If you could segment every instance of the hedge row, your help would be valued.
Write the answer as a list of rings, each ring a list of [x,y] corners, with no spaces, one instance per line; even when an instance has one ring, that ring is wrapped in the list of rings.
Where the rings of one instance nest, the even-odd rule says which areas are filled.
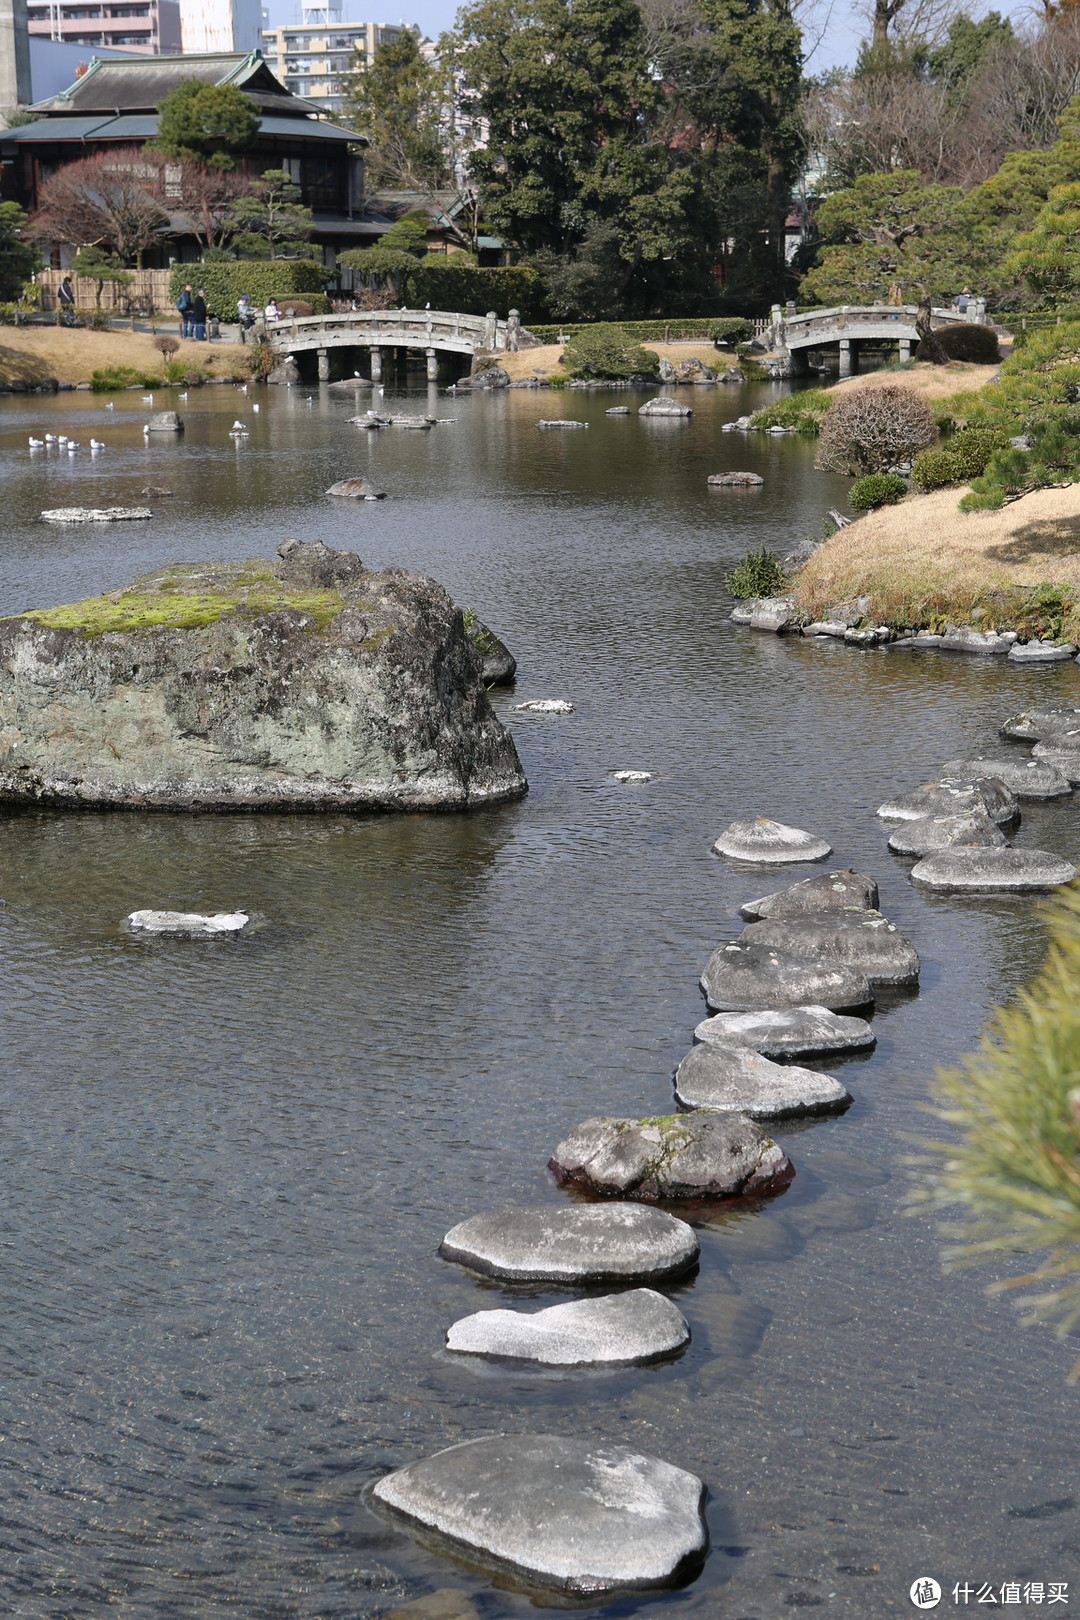
[[[685,318],[597,323],[528,324],[530,331],[544,343],[554,343],[560,335],[569,338],[582,331],[639,343],[691,339],[712,342],[717,340],[732,343],[748,341],[753,337],[753,322],[739,317]]]
[[[313,261],[299,259],[266,261],[224,261],[212,263],[174,264],[170,278],[170,302],[174,305],[187,283],[194,289],[203,288],[209,313],[227,321],[236,320],[238,299],[246,293],[255,308],[264,307],[273,297],[284,310],[289,294],[303,296],[317,314],[330,313],[330,303],[323,290],[329,274],[324,266]]]
[[[524,324],[531,327],[530,316],[543,313],[543,289],[540,275],[534,270],[522,267],[425,266],[418,263],[416,270],[408,274],[403,285],[403,296],[409,307],[422,308],[429,303],[433,309],[483,316],[492,311],[505,320],[511,308],[518,310]]]

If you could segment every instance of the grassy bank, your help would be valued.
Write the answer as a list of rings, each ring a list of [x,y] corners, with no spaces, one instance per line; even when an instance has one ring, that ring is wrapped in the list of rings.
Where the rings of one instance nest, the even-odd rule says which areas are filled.
[[[120,330],[97,332],[82,328],[48,327],[4,327],[0,329],[0,387],[18,381],[33,384],[52,378],[64,383],[89,382],[94,371],[112,367],[128,367],[144,371],[147,376],[161,376],[164,358],[156,348],[150,334]],[[239,344],[182,342],[173,359],[194,370],[201,369],[221,377],[247,372],[247,349]]]
[[[521,350],[515,354],[500,353],[495,356],[496,362],[505,369],[513,381],[537,375],[545,380],[566,375],[560,364],[564,346],[557,344],[546,344],[538,347]],[[737,363],[734,357],[723,355],[710,343],[657,343],[651,341],[644,346],[662,358],[668,358],[675,364],[689,358],[696,358],[707,366],[716,367],[719,362],[722,368]]]

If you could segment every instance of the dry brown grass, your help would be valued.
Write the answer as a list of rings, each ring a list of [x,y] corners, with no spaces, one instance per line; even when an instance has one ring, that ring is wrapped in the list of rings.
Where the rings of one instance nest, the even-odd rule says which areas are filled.
[[[996,365],[980,366],[962,362],[952,362],[945,366],[924,362],[919,362],[908,369],[902,370],[885,368],[877,371],[863,373],[834,384],[829,392],[846,393],[867,386],[875,386],[887,383],[910,388],[930,399],[943,398],[956,393],[974,391],[986,385],[999,369]]]
[[[53,377],[62,382],[90,381],[93,371],[112,366],[128,366],[154,374],[162,373],[163,359],[150,334],[120,330],[97,332],[80,328],[50,327],[0,327],[0,382],[19,380],[34,382]],[[174,358],[192,368],[201,367],[220,375],[233,375],[247,370],[247,350],[239,344],[182,342]]]
[[[1080,596],[1080,485],[1037,491],[995,512],[961,513],[956,507],[963,490],[951,488],[915,497],[867,515],[828,539],[799,573],[796,591],[801,608],[818,618],[832,605],[870,595],[870,618],[892,625],[922,625],[942,616],[964,623],[974,606],[1015,601],[1019,591],[1046,584],[1072,586]]]

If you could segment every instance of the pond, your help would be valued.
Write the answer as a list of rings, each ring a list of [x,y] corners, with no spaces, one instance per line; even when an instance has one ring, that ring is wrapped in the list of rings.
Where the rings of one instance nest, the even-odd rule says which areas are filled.
[[[479,815],[392,818],[13,813],[0,841],[3,1104],[0,1276],[5,1494],[0,1607],[18,1616],[353,1619],[438,1588],[455,1588],[482,1620],[560,1612],[422,1547],[367,1507],[363,1489],[385,1470],[473,1436],[531,1431],[621,1441],[695,1471],[708,1483],[712,1553],[685,1589],[582,1605],[579,1614],[772,1620],[802,1606],[858,1620],[906,1611],[916,1576],[953,1583],[1074,1582],[1080,1573],[1080,1492],[1075,1484],[1078,1395],[1065,1381],[1078,1347],[1019,1326],[1011,1303],[983,1294],[992,1272],[943,1276],[934,1225],[905,1213],[913,1139],[935,1128],[924,1111],[934,1067],[970,1049],[989,1010],[1036,970],[1046,943],[1038,900],[948,899],[914,891],[873,810],[963,751],[996,747],[999,721],[1037,698],[1076,696],[1077,672],[754,635],[729,623],[723,576],[750,545],[785,549],[821,527],[847,482],[813,471],[811,442],[720,433],[721,424],[776,392],[765,387],[689,391],[689,422],[605,415],[641,396],[603,391],[384,396],[396,408],[449,418],[428,433],[355,429],[352,401],[325,389],[191,390],[183,439],[143,442],[139,393],[0,401],[0,612],[94,595],[165,561],[264,555],[292,534],[432,574],[503,637],[520,661],[517,688],[492,695],[515,737],[532,790],[523,802]],[[441,1349],[448,1324],[473,1310],[523,1300],[437,1258],[441,1235],[464,1216],[510,1204],[564,1200],[544,1167],[558,1140],[582,1117],[669,1112],[672,1073],[703,1010],[697,979],[710,948],[739,932],[738,903],[816,869],[739,873],[709,850],[728,820],[756,810],[825,835],[836,859],[880,880],[883,910],[912,935],[924,962],[919,996],[879,1001],[874,1053],[833,1067],[856,1097],[844,1117],[776,1129],[798,1172],[783,1196],[704,1219],[700,1272],[671,1288],[694,1333],[680,1359],[646,1369],[560,1374],[458,1364]],[[141,906],[258,908],[273,926],[232,945],[135,941],[117,923]],[[37,519],[43,507],[136,503],[148,482],[174,490],[147,524],[55,529]],[[1026,809],[1018,842],[1079,855],[1076,800]],[[392,496],[379,504],[327,500],[330,482],[364,473]],[[97,456],[27,450],[45,430],[105,441]],[[708,490],[706,475],[729,468],[761,472],[762,490]],[[538,696],[571,700],[571,716],[515,714],[512,705]],[[587,432],[538,431],[538,418],[587,419]],[[615,784],[620,768],[654,772],[645,786]],[[567,1297],[535,1288],[530,1307]]]

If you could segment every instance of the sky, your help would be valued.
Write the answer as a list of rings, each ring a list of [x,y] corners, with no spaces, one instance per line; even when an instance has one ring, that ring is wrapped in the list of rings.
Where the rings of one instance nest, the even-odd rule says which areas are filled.
[[[381,6],[369,7],[364,0],[341,0],[343,21],[405,22],[419,25],[424,34],[434,38],[452,26],[460,0],[396,0],[397,6],[408,5],[404,12],[393,9],[395,0]],[[866,27],[850,0],[834,0],[829,17],[828,27],[808,66],[808,71],[819,74],[832,65],[853,65],[860,40],[865,34]],[[301,21],[300,0],[263,0],[273,26]],[[1031,0],[990,0],[990,4],[973,7],[979,13],[992,8],[1011,16],[1018,23],[1032,12]],[[819,6],[828,7],[828,0],[818,0]]]

